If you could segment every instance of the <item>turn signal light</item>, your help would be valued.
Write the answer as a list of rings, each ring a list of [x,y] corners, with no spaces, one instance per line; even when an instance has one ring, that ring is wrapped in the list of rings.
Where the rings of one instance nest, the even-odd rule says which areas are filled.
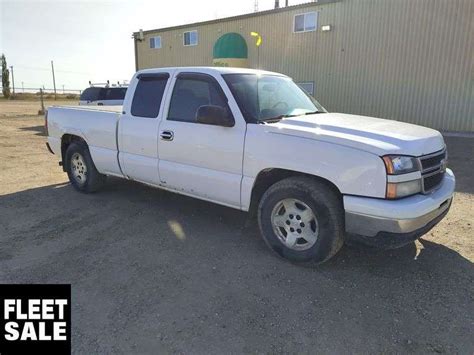
[[[397,184],[393,183],[387,183],[387,187],[386,196],[388,199],[393,199],[397,198]]]
[[[389,182],[387,183],[386,198],[391,199],[396,199],[404,197],[413,195],[421,192],[421,179],[415,179],[415,180],[393,183]]]

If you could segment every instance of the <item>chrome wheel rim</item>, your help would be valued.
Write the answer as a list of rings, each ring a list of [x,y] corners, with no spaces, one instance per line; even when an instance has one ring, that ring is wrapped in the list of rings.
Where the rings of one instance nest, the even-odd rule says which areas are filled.
[[[279,201],[272,210],[271,219],[272,226],[275,233],[281,242],[287,247],[293,250],[306,250],[312,247],[316,243],[319,233],[319,228],[317,219],[311,208],[303,202],[297,199],[290,198]]]
[[[72,156],[71,161],[71,171],[74,179],[77,183],[81,185],[85,184],[87,177],[87,167],[85,163],[84,159],[82,155],[78,153],[74,153]]]

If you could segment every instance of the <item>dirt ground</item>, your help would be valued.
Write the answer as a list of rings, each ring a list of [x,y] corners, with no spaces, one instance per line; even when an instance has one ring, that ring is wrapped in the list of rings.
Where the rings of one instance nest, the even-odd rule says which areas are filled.
[[[226,353],[474,353],[474,243],[473,239],[474,207],[474,138],[447,138],[450,165],[457,177],[457,191],[451,212],[437,227],[417,242],[397,250],[381,251],[358,247],[344,247],[337,256],[322,266],[309,268],[291,264],[275,257],[267,248],[258,233],[256,225],[245,213],[119,179],[110,179],[103,191],[89,195],[77,193],[69,184],[56,159],[46,150],[42,117],[36,116],[36,103],[0,101],[0,283],[72,283],[72,343],[74,353],[143,353],[147,352]]]

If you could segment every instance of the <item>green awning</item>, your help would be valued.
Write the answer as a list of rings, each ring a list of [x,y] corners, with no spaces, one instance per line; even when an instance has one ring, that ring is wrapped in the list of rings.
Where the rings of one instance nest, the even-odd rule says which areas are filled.
[[[213,58],[248,58],[248,50],[246,42],[244,38],[240,34],[236,33],[226,33],[219,38],[216,42],[213,49]]]

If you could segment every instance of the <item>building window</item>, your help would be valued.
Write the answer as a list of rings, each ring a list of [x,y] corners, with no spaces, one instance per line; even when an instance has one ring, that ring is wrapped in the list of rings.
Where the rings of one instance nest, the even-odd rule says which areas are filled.
[[[151,37],[150,40],[150,48],[155,49],[161,48],[161,36],[157,36],[155,37]]]
[[[193,46],[198,44],[198,32],[196,30],[192,31],[184,32],[183,41],[184,39],[184,46]]]
[[[304,91],[312,96],[314,95],[314,82],[300,82],[296,83],[300,88],[304,90]]]
[[[317,27],[317,23],[318,13],[316,12],[310,12],[306,13],[295,15],[294,20],[294,33],[303,32],[316,31]]]

